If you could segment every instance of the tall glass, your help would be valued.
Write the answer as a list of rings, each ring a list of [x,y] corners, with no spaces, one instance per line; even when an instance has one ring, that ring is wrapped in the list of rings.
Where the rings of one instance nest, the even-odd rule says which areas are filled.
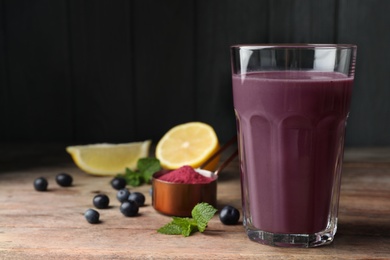
[[[326,45],[308,44],[294,45],[237,45],[231,47],[231,55],[233,94],[239,144],[243,211],[245,228],[249,238],[263,244],[287,247],[313,247],[331,243],[336,232],[345,131],[346,122],[349,112],[355,68],[356,46],[330,44]]]

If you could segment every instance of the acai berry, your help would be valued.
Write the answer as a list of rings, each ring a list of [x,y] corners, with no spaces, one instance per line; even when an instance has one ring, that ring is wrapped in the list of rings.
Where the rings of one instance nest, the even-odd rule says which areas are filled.
[[[235,208],[232,206],[228,205],[224,207],[223,207],[219,214],[220,221],[224,224],[227,225],[233,225],[237,224],[240,217],[240,212]]]
[[[94,224],[99,223],[99,219],[100,215],[99,212],[93,209],[88,209],[84,214],[84,216],[89,223]]]
[[[138,204],[134,201],[130,200],[131,201],[126,201],[121,204],[120,209],[121,213],[126,216],[128,217],[132,217],[137,215],[139,210],[139,208]]]
[[[56,176],[56,180],[57,184],[63,187],[68,187],[72,185],[73,180],[72,176],[66,173],[61,173]]]
[[[40,177],[34,180],[34,186],[35,190],[40,191],[46,191],[48,186],[48,182],[44,177]]]
[[[145,202],[145,197],[142,193],[138,192],[134,192],[132,193],[128,196],[128,200],[132,200],[136,202],[138,205],[139,206],[143,206]]]
[[[109,197],[107,195],[103,194],[97,194],[93,199],[93,204],[96,208],[103,209],[108,208],[109,204]]]
[[[127,184],[125,179],[122,177],[116,177],[111,180],[111,185],[114,189],[119,190],[125,188]]]
[[[116,196],[120,203],[121,202],[127,201],[130,194],[130,191],[127,189],[120,189],[117,193],[117,195]]]

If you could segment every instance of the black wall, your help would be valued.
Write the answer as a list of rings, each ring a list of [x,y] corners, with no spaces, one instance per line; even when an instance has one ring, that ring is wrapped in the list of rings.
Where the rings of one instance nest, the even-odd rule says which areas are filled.
[[[172,125],[197,120],[206,122],[214,126],[222,142],[228,140],[235,132],[235,122],[232,104],[229,56],[229,46],[238,43],[281,43],[286,42],[307,43],[353,43],[358,45],[357,71],[350,117],[347,130],[347,146],[369,146],[390,145],[390,104],[389,67],[390,53],[385,49],[390,47],[390,1],[384,0],[296,0],[131,0],[0,0],[0,142],[62,142],[77,143],[100,142],[122,142],[152,139],[156,142]]]

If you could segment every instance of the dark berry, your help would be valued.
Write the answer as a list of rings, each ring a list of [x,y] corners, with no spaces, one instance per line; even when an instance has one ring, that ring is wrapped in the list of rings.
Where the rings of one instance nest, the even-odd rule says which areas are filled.
[[[122,189],[118,191],[116,196],[117,198],[120,202],[124,202],[124,201],[128,200],[128,198],[130,194],[129,190],[127,189]]]
[[[139,208],[138,204],[134,201],[126,201],[122,203],[120,207],[120,210],[122,214],[128,217],[136,216],[138,214]]]
[[[128,196],[128,200],[130,200],[135,201],[138,205],[139,206],[143,206],[145,202],[145,197],[142,193],[138,192],[134,192],[132,193]]]
[[[109,202],[109,197],[107,195],[103,194],[97,194],[93,199],[93,204],[96,208],[103,209],[108,208]]]
[[[34,180],[34,186],[35,190],[40,191],[46,191],[48,186],[48,182],[45,178],[41,177],[40,177]]]
[[[94,224],[99,223],[99,219],[100,215],[99,212],[93,209],[88,209],[84,214],[84,216],[89,223]]]
[[[127,183],[126,184],[126,180],[122,177],[116,177],[112,179],[111,184],[112,187],[117,190],[123,189],[125,188]]]
[[[72,176],[66,173],[61,173],[56,176],[56,180],[57,184],[63,187],[68,187],[72,185],[73,180]]]
[[[226,206],[220,211],[219,216],[221,222],[226,225],[233,225],[237,224],[240,217],[240,213],[237,209],[233,207],[228,205],[229,206]]]

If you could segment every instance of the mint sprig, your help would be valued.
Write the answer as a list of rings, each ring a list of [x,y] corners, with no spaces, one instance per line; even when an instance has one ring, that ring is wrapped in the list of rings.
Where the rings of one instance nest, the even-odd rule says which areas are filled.
[[[161,167],[160,162],[157,158],[149,157],[145,157],[147,158],[142,158],[138,160],[137,165],[137,167],[139,171],[143,176],[144,179],[146,183],[149,183],[154,173],[161,170]]]
[[[157,232],[164,234],[171,235],[182,235],[186,238],[196,231],[203,232],[206,228],[209,221],[214,215],[218,211],[213,206],[207,203],[203,202],[196,205],[191,212],[192,218],[173,217],[173,220],[169,223],[158,229]]]
[[[153,174],[161,169],[160,161],[156,158],[150,157],[146,157],[144,158],[140,158],[137,162],[137,170],[132,170],[128,168],[125,169],[125,174],[123,175],[119,175],[125,178],[128,185],[135,187],[140,186],[145,183],[149,183],[151,180]]]
[[[212,218],[217,211],[214,207],[206,203],[200,203],[195,206],[192,211],[191,214],[195,221],[196,221],[197,227],[200,232],[204,232],[210,219]]]

